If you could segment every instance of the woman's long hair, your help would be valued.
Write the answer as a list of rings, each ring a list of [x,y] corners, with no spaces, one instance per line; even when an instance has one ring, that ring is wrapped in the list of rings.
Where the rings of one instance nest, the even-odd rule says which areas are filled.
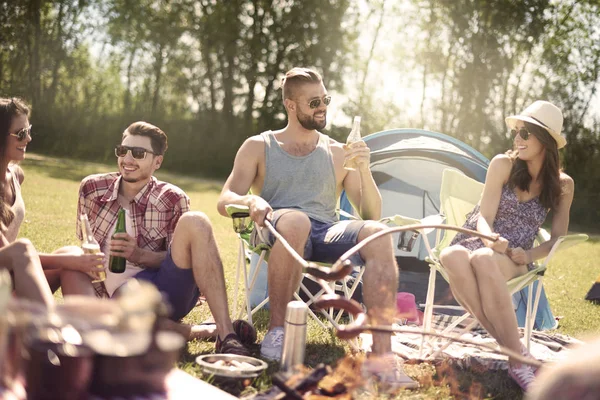
[[[554,209],[558,204],[561,193],[560,178],[560,163],[556,141],[552,137],[545,129],[529,122],[524,122],[526,129],[537,138],[544,147],[545,151],[545,155],[543,164],[540,173],[542,188],[539,198],[541,204],[548,209]],[[510,188],[518,187],[521,191],[529,191],[532,178],[528,171],[526,162],[518,158],[518,150],[509,150],[506,154],[510,157],[513,163],[508,182]]]
[[[20,115],[24,115],[29,116],[30,111],[27,105],[20,99],[16,98],[0,98],[0,165],[4,165],[6,160],[6,154],[7,142],[10,134],[9,130],[14,118]],[[0,228],[3,233],[13,220],[14,214],[11,209],[10,205],[6,204],[5,199],[5,175],[6,171],[1,171],[0,180]]]

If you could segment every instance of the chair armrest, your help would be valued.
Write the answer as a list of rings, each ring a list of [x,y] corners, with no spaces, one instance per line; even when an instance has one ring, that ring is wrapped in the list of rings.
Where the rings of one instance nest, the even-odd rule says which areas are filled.
[[[244,218],[249,217],[249,207],[244,205],[233,204],[229,204],[225,206],[226,211],[231,218]]]
[[[551,249],[549,253],[544,260],[542,264],[543,266],[547,266],[551,259],[557,251],[561,250],[561,251],[580,243],[582,243],[589,239],[589,236],[586,234],[576,234],[570,235],[560,236],[554,244]]]

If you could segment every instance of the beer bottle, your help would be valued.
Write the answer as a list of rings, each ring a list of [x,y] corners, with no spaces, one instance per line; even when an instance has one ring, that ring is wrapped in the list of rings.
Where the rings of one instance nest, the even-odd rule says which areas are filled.
[[[100,247],[93,235],[87,215],[85,213],[80,216],[82,239],[82,249],[85,254],[95,254],[100,253]],[[104,269],[105,266],[102,264],[97,265],[98,271],[92,274],[94,275],[92,282],[103,282],[106,278],[106,273]]]
[[[111,255],[109,262],[109,270],[113,273],[124,273],[126,266],[126,260],[124,257]],[[120,233],[126,233],[125,211],[122,207],[118,213],[117,224],[115,230],[111,239],[115,240],[115,234]]]
[[[353,125],[350,133],[347,139],[346,146],[350,146],[352,143],[357,142],[361,140],[360,128],[361,118],[360,116],[355,116],[353,121]],[[354,158],[344,160],[344,168],[348,170],[356,170],[356,163]]]

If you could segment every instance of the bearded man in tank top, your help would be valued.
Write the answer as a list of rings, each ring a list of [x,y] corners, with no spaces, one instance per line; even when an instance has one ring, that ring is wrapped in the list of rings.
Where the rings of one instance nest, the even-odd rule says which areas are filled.
[[[287,72],[282,81],[283,102],[288,116],[288,124],[283,130],[263,132],[246,140],[237,153],[231,173],[223,188],[218,204],[219,213],[227,217],[225,206],[229,204],[248,205],[251,218],[263,235],[252,234],[255,241],[261,236],[271,245],[268,267],[270,310],[269,330],[261,344],[261,356],[276,360],[281,358],[284,320],[286,308],[301,280],[302,269],[280,242],[276,241],[264,226],[265,219],[271,221],[279,232],[299,254],[309,261],[333,262],[354,245],[375,233],[385,229],[385,225],[374,221],[381,217],[381,197],[370,170],[370,150],[362,140],[348,147],[319,132],[326,126],[327,106],[331,101],[320,75],[315,71],[305,68],[294,68]],[[363,286],[363,297],[372,324],[390,325],[394,318],[398,273],[391,236],[387,235],[374,241],[360,250],[353,261],[357,265],[366,265]],[[418,385],[403,373],[400,360],[392,354],[390,334],[373,333],[372,355],[363,366],[383,384],[390,384],[394,389],[400,387],[412,388]],[[335,210],[337,199],[344,189],[353,206],[364,221],[338,221]],[[344,161],[351,159],[356,163],[356,170],[344,169]]]

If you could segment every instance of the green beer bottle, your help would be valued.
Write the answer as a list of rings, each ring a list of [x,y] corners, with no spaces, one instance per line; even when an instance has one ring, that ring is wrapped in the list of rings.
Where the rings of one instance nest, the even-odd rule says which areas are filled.
[[[124,257],[116,256],[111,255],[109,262],[109,270],[113,273],[123,273],[126,268],[126,260]],[[118,213],[117,225],[113,234],[112,239],[115,240],[115,234],[120,233],[126,233],[125,211],[122,207]]]

